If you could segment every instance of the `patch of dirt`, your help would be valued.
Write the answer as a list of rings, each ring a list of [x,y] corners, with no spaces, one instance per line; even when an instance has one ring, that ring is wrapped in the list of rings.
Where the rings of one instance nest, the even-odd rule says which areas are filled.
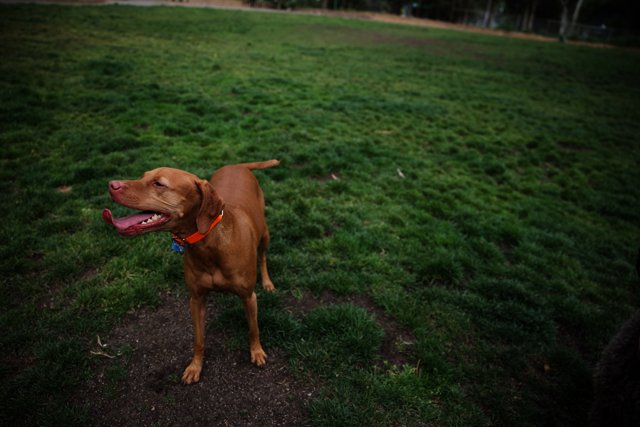
[[[408,365],[416,365],[416,358],[414,350],[415,336],[398,322],[389,316],[369,297],[365,295],[341,295],[325,290],[318,296],[308,293],[286,297],[285,304],[290,313],[297,317],[302,317],[319,306],[341,304],[347,303],[364,308],[371,314],[384,332],[384,336],[380,351],[382,365],[386,362],[396,366]]]
[[[187,297],[168,296],[158,309],[143,308],[125,317],[109,336],[96,338],[92,346],[94,376],[79,389],[75,402],[88,409],[89,425],[96,426],[129,425],[132,421],[141,426],[189,425],[200,426],[309,426],[307,406],[317,395],[316,385],[294,378],[288,369],[286,355],[274,348],[266,348],[269,358],[265,368],[258,368],[250,363],[248,349],[237,350],[228,348],[226,332],[216,327],[215,312],[215,298],[209,301],[204,366],[200,382],[186,387],[180,381],[182,373],[190,360],[192,349],[192,329]],[[379,366],[416,364],[413,334],[388,315],[366,295],[339,295],[329,291],[325,291],[319,295],[308,293],[284,296],[285,307],[293,316],[302,318],[318,306],[349,303],[366,309],[385,332],[380,351]]]
[[[230,350],[224,345],[227,341],[224,331],[215,328],[215,310],[211,301],[209,305],[204,365],[200,382],[186,387],[179,380],[192,355],[192,329],[187,298],[168,297],[162,306],[156,309],[142,309],[126,317],[110,335],[100,339],[108,347],[101,347],[96,341],[94,353],[103,353],[112,357],[95,354],[94,375],[79,391],[76,401],[88,409],[90,425],[99,426],[128,425],[150,426],[179,425],[208,426],[308,426],[306,407],[315,394],[313,386],[297,380],[289,373],[285,357],[275,349],[266,348],[269,358],[265,368],[258,368],[250,363],[248,350]]]
[[[313,24],[306,26],[314,33],[319,33],[345,36],[354,42],[358,42],[376,45],[384,44],[391,45],[404,45],[418,47],[441,47],[445,49],[457,43],[445,40],[400,36],[386,32],[374,31],[367,31],[355,28],[341,26],[339,25],[322,23],[324,24]]]

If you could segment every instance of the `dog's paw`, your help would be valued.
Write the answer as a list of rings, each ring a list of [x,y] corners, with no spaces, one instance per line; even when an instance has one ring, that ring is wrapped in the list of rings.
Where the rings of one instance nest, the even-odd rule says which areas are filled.
[[[259,349],[252,349],[251,352],[251,362],[260,367],[266,364],[267,355],[262,348],[257,348]]]
[[[267,281],[262,283],[263,289],[268,292],[275,292],[276,290],[276,288],[275,287],[271,281]]]
[[[182,382],[187,385],[195,383],[199,381],[202,367],[201,365],[192,362],[185,370],[182,377]]]

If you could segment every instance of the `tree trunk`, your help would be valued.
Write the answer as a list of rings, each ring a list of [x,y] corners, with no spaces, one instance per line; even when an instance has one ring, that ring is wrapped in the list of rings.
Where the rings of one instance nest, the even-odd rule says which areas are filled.
[[[514,26],[517,30],[524,31],[525,16],[523,15],[517,15],[516,20]]]
[[[491,8],[489,24],[490,26],[491,27],[495,21],[497,11],[500,4],[499,2],[494,1]]]
[[[573,13],[571,23],[568,34],[569,36],[573,35],[575,27],[575,25],[578,19],[581,7],[582,7],[583,1],[584,0],[578,0]]]
[[[532,0],[530,10],[528,23],[527,21],[526,26],[526,31],[530,32],[533,31],[533,27],[535,18],[536,11],[538,6],[539,0]]]
[[[529,20],[530,9],[529,4],[525,4],[524,13],[523,11],[522,21],[520,24],[519,28],[523,31],[527,31],[527,27]]]
[[[451,0],[451,4],[449,16],[449,22],[453,22],[454,21],[455,7],[457,4],[457,0],[453,0],[452,2]]]
[[[562,6],[561,19],[559,33],[560,41],[565,42],[567,34],[567,29],[569,21],[568,20],[569,11],[568,8],[568,0],[560,0],[561,6]]]
[[[483,27],[486,28],[489,26],[492,13],[492,0],[488,0],[487,2],[487,6],[484,14],[483,23]]]

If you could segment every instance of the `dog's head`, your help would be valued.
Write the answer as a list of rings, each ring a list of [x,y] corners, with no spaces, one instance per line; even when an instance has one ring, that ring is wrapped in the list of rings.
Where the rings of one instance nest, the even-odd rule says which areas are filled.
[[[120,218],[114,218],[111,211],[105,208],[102,213],[103,220],[114,226],[121,235],[132,236],[155,231],[172,231],[193,229],[194,225],[202,233],[206,232],[212,222],[220,213],[224,206],[223,202],[209,183],[188,172],[170,168],[159,168],[144,173],[143,178],[136,180],[118,180],[109,182],[109,192],[111,197],[115,202],[140,212]]]

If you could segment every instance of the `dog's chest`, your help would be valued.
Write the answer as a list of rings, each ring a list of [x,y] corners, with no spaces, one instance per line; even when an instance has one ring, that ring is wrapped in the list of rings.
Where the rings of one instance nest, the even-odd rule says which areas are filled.
[[[194,260],[187,256],[186,255],[184,262],[184,274],[187,285],[191,288],[221,291],[225,291],[232,285],[230,281],[223,272],[219,265],[211,260],[209,260],[205,263]]]

